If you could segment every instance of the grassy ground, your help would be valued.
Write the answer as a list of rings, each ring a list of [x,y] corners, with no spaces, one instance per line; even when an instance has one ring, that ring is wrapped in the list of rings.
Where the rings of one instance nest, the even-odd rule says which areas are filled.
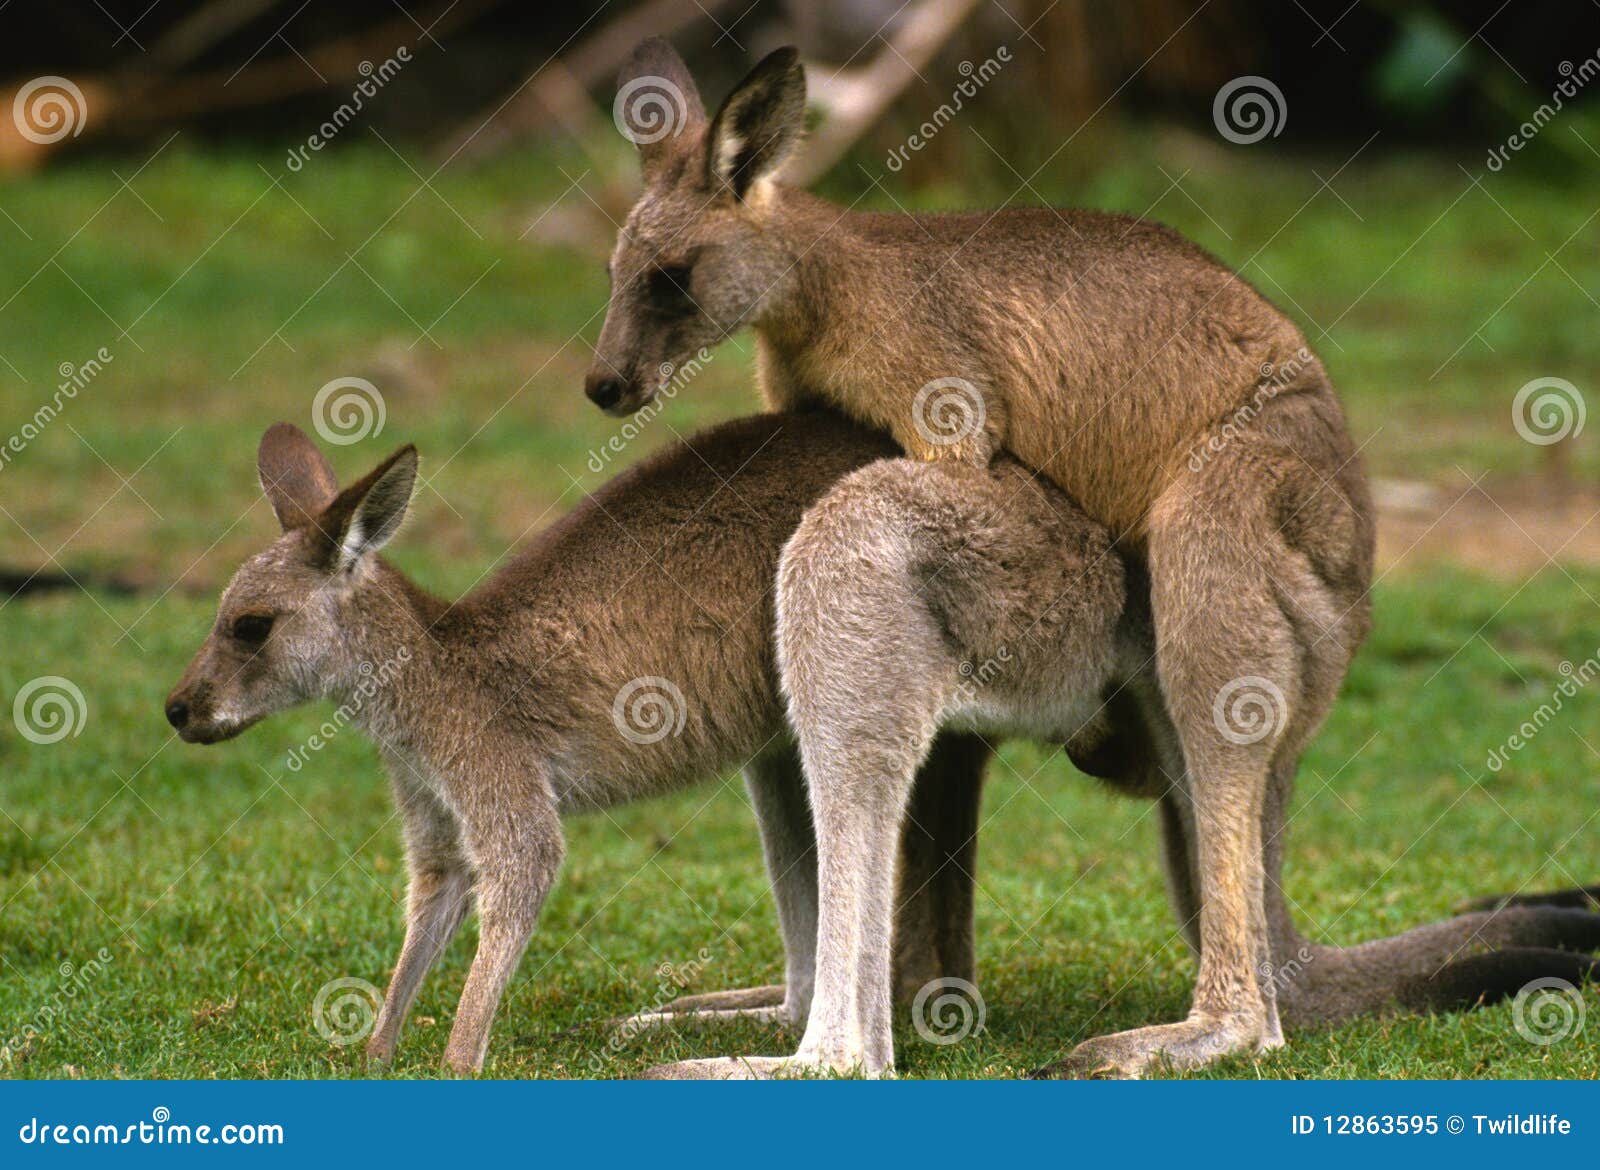
[[[400,944],[403,873],[398,834],[375,753],[355,735],[341,735],[296,775],[282,765],[326,713],[282,717],[216,749],[166,743],[159,701],[210,616],[203,603],[171,600],[142,629],[142,653],[83,601],[62,598],[0,609],[6,695],[28,678],[69,668],[87,695],[88,723],[80,738],[45,747],[8,740],[0,873],[6,904],[0,919],[0,1019],[16,1030],[72,983],[60,964],[84,968],[103,946],[111,956],[9,1069],[16,1075],[345,1076],[364,1072],[355,1051],[328,1044],[314,1026],[313,999],[329,980],[357,977],[381,986]],[[1600,695],[1584,693],[1497,776],[1482,761],[1556,686],[1558,661],[1583,662],[1600,642],[1600,618],[1573,606],[1574,583],[1544,577],[1506,606],[1503,587],[1455,577],[1383,589],[1375,635],[1304,771],[1292,833],[1289,890],[1312,936],[1352,943],[1442,915],[1472,893],[1563,885],[1593,877]],[[793,1044],[742,1026],[723,1034],[667,1033],[611,1050],[597,1019],[647,1008],[660,997],[661,964],[692,973],[689,991],[777,979],[782,958],[743,789],[730,777],[677,797],[570,822],[568,864],[498,1023],[490,1070],[500,1076],[621,1075],[666,1058]],[[1016,744],[993,769],[981,846],[979,930],[987,1031],[954,1046],[932,1046],[907,1027],[900,1036],[903,1070],[913,1076],[1005,1075],[1029,1070],[1088,1034],[1181,1014],[1194,972],[1163,899],[1150,809],[1106,794],[1047,749]],[[1220,1065],[1215,1076],[1597,1076],[1600,1062],[1586,1038],[1539,1048],[1518,1038],[1509,1006],[1470,1015],[1363,1023],[1298,1039],[1282,1054]],[[471,951],[470,926],[424,991],[397,1074],[428,1075],[439,1058]],[[131,622],[142,602],[101,597],[112,619]]]
[[[271,531],[250,467],[256,435],[280,416],[308,426],[317,387],[343,375],[370,378],[385,398],[384,430],[333,456],[354,476],[402,441],[419,443],[430,479],[394,557],[433,589],[459,589],[522,533],[601,480],[589,455],[617,431],[578,392],[606,290],[595,248],[575,225],[587,209],[581,159],[533,152],[432,184],[378,144],[318,156],[301,174],[280,174],[280,156],[190,154],[179,139],[150,161],[82,162],[0,189],[0,429],[15,435],[66,375],[104,347],[113,360],[0,469],[0,566],[117,577],[142,591],[49,594],[0,604],[0,699],[42,675],[68,675],[86,696],[87,721],[79,737],[40,746],[0,729],[0,1044],[23,1037],[0,1071],[17,1076],[344,1076],[365,1070],[313,1026],[317,991],[340,977],[382,984],[401,940],[399,838],[374,752],[345,734],[294,775],[281,765],[326,713],[302,711],[209,751],[169,741],[159,703],[209,622],[216,586]],[[1069,153],[1034,182],[1049,197],[1157,215],[1210,245],[1298,315],[1336,372],[1371,468],[1389,475],[1530,471],[1541,455],[1511,429],[1510,398],[1530,378],[1594,369],[1595,269],[1566,261],[1595,240],[1582,197],[1511,169],[1477,187],[1451,165],[1359,159],[1320,189],[1345,159],[1265,160],[1150,139],[1095,177]],[[1553,568],[1531,580],[1400,570],[1379,585],[1376,631],[1302,776],[1289,888],[1313,937],[1356,942],[1440,915],[1471,893],[1594,881],[1598,697],[1585,691],[1497,775],[1483,761],[1554,689],[1561,661],[1584,662],[1600,647],[1600,575]],[[781,961],[749,812],[734,777],[681,796],[571,823],[569,863],[498,1023],[489,1066],[498,1076],[621,1075],[666,1058],[792,1045],[754,1029],[657,1035],[614,1049],[595,1021],[654,1002],[666,963],[697,991],[776,979]],[[1006,1075],[1041,1065],[1084,1036],[1181,1014],[1194,973],[1164,905],[1149,809],[1105,796],[1048,749],[1011,744],[991,773],[980,880],[980,957],[987,1029],[950,1047],[900,1036],[902,1070],[913,1076]],[[1268,1059],[1227,1061],[1206,1076],[1600,1076],[1592,1043],[1527,1044],[1503,1006],[1468,1016],[1369,1022],[1300,1039]],[[752,407],[747,350],[729,347],[624,457]],[[472,944],[470,926],[423,993],[396,1076],[428,1074],[440,1054]],[[996,202],[1011,189],[925,190],[923,203]],[[1573,453],[1579,475],[1597,466],[1591,443]],[[866,189],[864,205],[894,206],[883,189]]]

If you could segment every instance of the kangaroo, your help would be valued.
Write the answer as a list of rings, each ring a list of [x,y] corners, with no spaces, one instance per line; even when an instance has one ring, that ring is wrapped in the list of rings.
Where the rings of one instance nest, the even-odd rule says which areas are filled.
[[[450,604],[424,593],[377,554],[400,527],[417,473],[417,454],[408,445],[342,492],[330,464],[303,431],[282,422],[260,440],[257,472],[282,534],[240,568],[222,595],[214,625],[165,704],[166,717],[185,742],[208,744],[231,738],[272,714],[321,697],[340,702],[383,753],[403,822],[409,880],[406,936],[367,1050],[380,1061],[391,1058],[418,987],[476,900],[483,928],[443,1060],[454,1071],[481,1069],[497,1004],[520,959],[564,854],[559,815],[666,792],[742,765],[775,893],[786,956],[784,985],[691,996],[667,1005],[664,1017],[753,1018],[802,1024],[809,1014],[816,933],[816,871],[813,834],[799,763],[784,716],[773,654],[773,588],[779,553],[806,508],[847,472],[894,452],[888,440],[827,414],[759,416],[702,433],[617,476],[464,597]],[[990,748],[974,737],[951,733],[929,752],[905,837],[895,982],[907,995],[936,978],[973,979],[972,892],[978,791]],[[1084,632],[1092,642],[1116,616],[1109,584],[1099,595],[1108,607]]]
[[[1107,537],[1004,456],[990,472],[888,459],[848,475],[809,510],[785,548],[778,569],[778,663],[813,800],[824,899],[837,851],[875,859],[841,895],[851,913],[820,917],[813,1013],[794,1057],[705,1058],[652,1069],[655,1078],[744,1078],[801,1072],[893,1073],[890,930],[896,897],[891,857],[905,791],[939,734],[959,729],[991,742],[1011,735],[1064,744],[1074,764],[1127,795],[1158,800],[1169,892],[1183,935],[1204,962],[1200,885],[1180,738],[1170,720],[1142,724],[1143,712],[1159,713],[1149,586],[1135,567],[1106,572],[1115,556]],[[1382,1010],[1457,1010],[1511,996],[1533,979],[1556,977],[1579,983],[1599,971],[1600,915],[1592,912],[1592,890],[1487,900],[1484,909],[1348,948],[1311,943],[1294,927],[1281,886],[1288,785],[1273,784],[1263,814],[1270,963],[1258,973],[1276,986],[1281,1019],[1289,1026],[1329,1025]],[[849,972],[849,985],[836,995],[825,983],[832,971]],[[1087,649],[1076,633],[1098,627],[1107,639]],[[1109,594],[1125,578],[1127,595],[1118,606]],[[1120,615],[1113,630],[1103,617],[1114,608]],[[948,792],[976,801],[972,790]]]
[[[878,462],[893,445],[827,413],[753,417],[696,435],[617,477],[466,596],[451,605],[423,593],[377,554],[402,524],[418,462],[408,446],[341,493],[331,467],[304,432],[280,422],[261,439],[257,470],[283,534],[244,564],[224,591],[213,628],[166,703],[166,716],[187,743],[219,743],[278,711],[324,696],[343,703],[384,754],[404,825],[409,883],[406,937],[367,1050],[377,1060],[393,1057],[410,1003],[475,899],[484,927],[444,1058],[458,1072],[481,1068],[492,1019],[563,856],[559,814],[660,793],[742,762],[775,894],[786,958],[784,984],[683,997],[636,1021],[752,1019],[793,1025],[809,1020],[818,933],[816,846],[798,758],[784,719],[772,631],[776,622],[791,701],[815,753],[858,741],[877,767],[918,772],[898,856],[875,870],[900,876],[891,959],[862,962],[882,979],[863,988],[876,1006],[940,979],[974,980],[972,877],[986,739],[955,726],[1005,724],[1066,739],[1072,758],[1131,793],[1162,797],[1170,878],[1181,921],[1193,928],[1196,895],[1172,789],[1158,768],[1181,769],[1170,729],[1154,732],[1163,752],[1118,742],[1132,724],[1108,719],[1098,695],[1149,684],[1150,607],[1102,528],[1009,459],[943,484],[902,460]],[[1289,1001],[1308,1019],[1330,1020],[1389,1005],[1460,1007],[1541,974],[1576,975],[1588,958],[1527,948],[1600,946],[1600,914],[1520,907],[1476,914],[1345,952],[1323,947],[1293,973]],[[944,732],[909,717],[951,690],[960,678]],[[698,1062],[693,1075],[749,1074],[746,1062]],[[1274,940],[1274,951],[1300,956],[1291,926]],[[1002,674],[962,667],[957,656],[1001,664]],[[880,1072],[892,1062],[887,1032],[877,1031]],[[1014,705],[1032,677],[1038,684],[1020,717]],[[1145,775],[1118,766],[1124,757],[1142,761]]]
[[[1069,495],[1148,576],[1156,684],[1135,699],[1144,725],[1170,724],[1187,767],[1175,777],[1199,901],[1200,963],[1188,1018],[1085,1041],[1059,1069],[1135,1076],[1156,1059],[1182,1067],[1283,1042],[1275,982],[1259,975],[1271,962],[1266,884],[1270,832],[1264,829],[1368,630],[1375,526],[1369,493],[1330,378],[1297,326],[1244,280],[1178,233],[1143,219],[1036,207],[959,214],[886,214],[843,209],[779,181],[778,173],[802,136],[806,81],[794,49],[780,49],[759,62],[709,119],[686,65],[663,40],[645,41],[623,69],[624,117],[638,146],[645,186],[610,256],[611,297],[584,390],[599,407],[620,415],[648,403],[687,354],[752,326],[764,399],[775,410],[822,403],[890,434],[903,453],[921,460],[984,466],[1003,451]],[[856,913],[846,931],[866,931],[855,897],[869,859],[832,852],[841,872],[822,875],[822,918]],[[1220,715],[1242,687],[1272,700],[1260,733],[1237,734]],[[849,971],[818,971],[821,1018],[847,1020]],[[869,815],[899,822],[901,787],[885,806],[874,800],[830,829],[857,840]],[[857,1046],[846,1024],[829,1053]]]

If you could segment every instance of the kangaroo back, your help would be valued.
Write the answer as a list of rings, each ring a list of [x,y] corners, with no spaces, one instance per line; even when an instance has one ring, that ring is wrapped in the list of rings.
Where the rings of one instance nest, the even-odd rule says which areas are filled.
[[[759,338],[763,390],[769,405],[784,410],[815,399],[890,434],[908,455],[983,464],[1002,449],[1051,479],[1119,537],[1139,538],[1146,514],[1214,427],[1242,409],[1253,418],[1266,398],[1332,391],[1301,330],[1253,286],[1200,247],[1159,223],[1089,210],[1022,207],[959,213],[881,213],[841,208],[781,182],[781,168],[801,138],[805,79],[794,50],[779,50],[757,65],[709,119],[684,63],[663,42],[646,42],[623,72],[623,91],[646,113],[649,95],[664,92],[680,115],[637,136],[645,187],[619,236],[610,262],[611,298],[585,389],[593,401],[616,414],[636,409],[661,391],[677,362],[749,325]]]
[[[583,762],[555,779],[564,802],[572,807],[602,806],[662,791],[746,762],[750,754],[784,727],[772,647],[772,587],[781,548],[808,508],[842,476],[895,450],[888,440],[827,412],[759,415],[720,425],[675,443],[608,481],[534,541],[487,584],[454,604],[435,630],[443,643],[464,648],[460,669],[475,676],[479,688],[529,739],[561,742],[561,755]],[[532,678],[524,693],[509,699],[505,680]]]

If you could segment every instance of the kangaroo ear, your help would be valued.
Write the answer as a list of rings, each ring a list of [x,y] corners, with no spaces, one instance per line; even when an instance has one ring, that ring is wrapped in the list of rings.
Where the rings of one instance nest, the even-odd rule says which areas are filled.
[[[772,176],[795,150],[804,128],[805,96],[804,71],[795,47],[780,48],[763,59],[730,94],[712,121],[708,135],[707,156],[707,179],[714,191],[727,185],[741,201],[758,181]]]
[[[262,437],[258,450],[258,475],[263,491],[285,532],[311,523],[338,495],[337,479],[327,459],[303,431],[288,422],[280,422],[269,427]]]
[[[613,112],[618,129],[638,147],[646,179],[653,177],[678,141],[693,142],[707,120],[698,89],[683,59],[664,38],[653,37],[640,42],[620,70]]]
[[[407,444],[366,476],[339,493],[314,522],[324,541],[325,564],[334,572],[349,571],[364,557],[382,548],[394,535],[404,518],[415,483],[418,459],[415,447]]]

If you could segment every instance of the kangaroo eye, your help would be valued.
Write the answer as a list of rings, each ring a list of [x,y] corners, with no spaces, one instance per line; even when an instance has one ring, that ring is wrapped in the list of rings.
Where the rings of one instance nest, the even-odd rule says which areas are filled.
[[[230,628],[231,636],[245,644],[258,645],[266,640],[275,621],[273,615],[247,614],[235,619]]]
[[[692,307],[693,301],[688,294],[693,270],[687,266],[664,266],[652,270],[649,277],[649,294],[653,302],[662,308],[685,309]]]

